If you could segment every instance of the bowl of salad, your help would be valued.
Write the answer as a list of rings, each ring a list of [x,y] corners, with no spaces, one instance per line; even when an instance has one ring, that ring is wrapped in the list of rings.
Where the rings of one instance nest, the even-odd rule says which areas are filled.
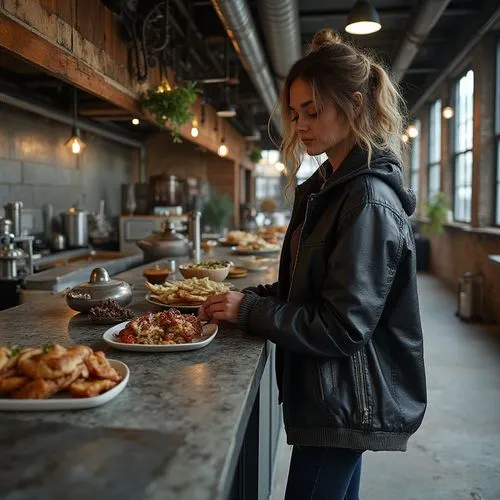
[[[198,263],[193,263],[181,265],[179,266],[179,270],[183,277],[188,279],[191,278],[204,278],[206,277],[215,282],[223,282],[227,277],[232,264],[230,261],[216,260],[205,260]]]

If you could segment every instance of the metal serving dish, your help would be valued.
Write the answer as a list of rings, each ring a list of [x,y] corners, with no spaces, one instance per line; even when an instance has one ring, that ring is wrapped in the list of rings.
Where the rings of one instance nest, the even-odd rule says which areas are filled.
[[[108,272],[105,268],[99,267],[92,270],[89,282],[80,284],[68,291],[66,295],[66,300],[69,307],[74,310],[81,312],[87,312],[96,305],[103,302],[108,299],[113,299],[119,304],[124,307],[128,305],[132,300],[132,290],[131,285],[123,281],[110,279]]]

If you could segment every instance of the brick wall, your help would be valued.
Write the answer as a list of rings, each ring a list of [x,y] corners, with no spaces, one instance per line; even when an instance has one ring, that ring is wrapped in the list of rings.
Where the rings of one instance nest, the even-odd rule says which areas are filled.
[[[178,144],[173,142],[167,133],[162,132],[154,135],[146,141],[146,169],[147,177],[163,173],[177,176],[181,178],[195,177],[208,182],[211,188],[218,193],[226,193],[232,198],[234,205],[234,224],[239,225],[240,199],[240,165],[232,160],[222,158],[191,143],[187,141]]]
[[[428,143],[428,128],[429,106],[436,98],[441,98],[443,107],[452,102],[449,97],[453,95],[454,83],[463,71],[469,68],[474,69],[474,120],[472,206],[472,220],[470,225],[450,223],[446,225],[443,234],[431,237],[431,248],[430,271],[455,290],[459,279],[464,272],[481,272],[485,279],[484,305],[487,318],[500,321],[500,266],[493,263],[488,259],[488,255],[500,253],[500,228],[492,227],[494,203],[492,187],[495,179],[496,159],[494,152],[494,136],[493,131],[495,82],[494,78],[496,39],[492,34],[484,38],[465,58],[455,74],[441,86],[439,90],[417,115],[423,125],[421,132],[421,156],[419,218],[425,217],[424,205],[427,189]],[[453,191],[453,150],[451,146],[451,133],[453,129],[453,120],[449,121],[442,119],[442,131],[441,190],[446,192],[451,200]]]
[[[52,204],[55,215],[65,210],[78,201],[83,202],[89,211],[97,211],[99,207],[99,200],[104,199],[106,203],[106,213],[110,216],[118,216],[121,210],[121,183],[126,183],[136,178],[137,160],[137,153],[132,149],[90,134],[84,134],[83,138],[87,145],[80,156],[73,155],[63,144],[72,132],[70,127],[28,113],[2,106],[0,110],[0,215],[3,214],[3,206],[9,201],[22,201],[26,210],[32,217],[27,217],[27,223],[33,220],[33,232],[42,232],[42,209],[45,203]]]

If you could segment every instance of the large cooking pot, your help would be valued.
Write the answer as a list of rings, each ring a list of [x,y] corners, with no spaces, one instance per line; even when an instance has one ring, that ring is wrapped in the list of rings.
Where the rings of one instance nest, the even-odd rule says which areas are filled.
[[[66,247],[71,248],[88,247],[88,212],[79,210],[75,208],[70,208],[68,211],[62,214],[63,229],[63,233],[66,238]]]
[[[150,262],[162,259],[168,257],[180,257],[189,255],[190,247],[190,242],[183,236],[176,232],[174,223],[170,221],[162,223],[162,231],[154,232],[145,239],[138,242],[137,245],[143,250],[144,256],[144,262]]]

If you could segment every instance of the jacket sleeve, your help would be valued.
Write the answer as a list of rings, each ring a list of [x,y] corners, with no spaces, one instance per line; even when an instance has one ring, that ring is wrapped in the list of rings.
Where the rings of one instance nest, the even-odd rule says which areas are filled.
[[[242,290],[243,293],[247,294],[254,294],[261,297],[276,297],[277,295],[278,282],[274,282],[273,284],[260,285],[248,287]]]
[[[327,357],[351,356],[369,340],[379,321],[400,259],[403,243],[402,219],[388,206],[373,202],[354,209],[341,219],[334,247],[327,264],[327,273],[320,299],[302,302],[294,301],[289,302],[273,297],[262,297],[252,294],[246,295],[241,304],[238,317],[238,325],[244,330],[270,340],[284,348],[309,355]]]

